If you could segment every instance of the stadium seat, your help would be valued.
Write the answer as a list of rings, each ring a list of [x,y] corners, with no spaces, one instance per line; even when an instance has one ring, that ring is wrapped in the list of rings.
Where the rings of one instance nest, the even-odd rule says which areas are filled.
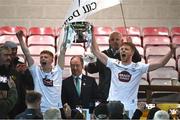
[[[157,55],[153,56],[149,56],[147,59],[147,63],[154,63],[160,60],[160,58],[161,60],[163,56],[160,56]],[[170,59],[166,65],[164,66],[166,67],[170,67],[174,69],[176,69],[176,60],[174,58],[170,58]]]
[[[64,67],[63,72],[63,80],[71,75],[71,68],[69,67]]]
[[[149,46],[154,45],[169,45],[170,43],[170,38],[169,37],[161,36],[145,36],[147,37],[143,37],[143,45],[144,49],[145,47],[151,45]]]
[[[144,57],[144,48],[140,46],[135,46],[141,56]]]
[[[95,36],[109,36],[111,34],[112,30],[112,28],[110,27],[104,27],[94,26],[94,32]]]
[[[14,35],[20,30],[22,30],[26,37],[27,33],[27,29],[25,27],[21,26],[3,26],[1,27],[0,28],[0,35]]]
[[[180,35],[178,36],[174,36],[172,39],[172,43],[174,43],[178,46],[180,46]]]
[[[166,27],[144,27],[142,31],[143,36],[165,36],[169,37],[169,29]]]
[[[78,45],[74,46],[69,47],[71,48],[67,48],[66,53],[65,55],[70,56],[78,55],[82,55],[83,56],[85,51],[83,47]]]
[[[109,47],[109,45],[99,45],[100,52],[101,51],[103,51],[108,49]]]
[[[38,56],[39,56],[41,51],[46,50],[48,50],[51,51],[54,55],[55,53],[56,52],[54,47],[52,46],[41,46],[37,45],[37,46],[32,45],[28,47],[29,50],[31,55]]]
[[[47,46],[47,45],[51,46],[55,46],[55,30],[53,28],[49,27],[39,28],[41,27],[31,27],[29,30],[29,36],[27,40],[27,44],[28,46],[35,45],[40,45]]]
[[[178,47],[177,47],[175,51],[175,56],[177,60],[180,56],[180,46]]]
[[[27,29],[25,27],[19,26],[14,27],[12,26],[2,26],[4,27],[0,27],[0,44],[4,43],[6,41],[12,41],[18,44],[19,46],[19,42],[16,36],[16,33],[20,30],[22,30],[24,34],[26,37],[27,35]],[[23,38],[25,42],[26,38],[24,37],[25,38]]]
[[[140,84],[141,85],[149,85],[148,80],[147,73],[144,73],[141,79]]]
[[[141,46],[142,45],[141,36],[141,32],[139,27],[127,27],[125,30],[125,27],[115,27],[115,31],[120,32],[123,36],[127,36],[131,37],[132,41],[132,43],[133,43],[137,46]]]
[[[178,72],[180,73],[180,58],[178,58],[176,59]]]
[[[172,27],[171,30],[171,37],[180,36],[180,27]]]
[[[98,45],[109,45],[109,36],[95,36],[96,41]]]
[[[159,56],[163,56],[167,54],[170,50],[170,47],[168,46],[147,46],[145,50],[145,56],[146,60],[149,56],[157,56],[155,55]]]
[[[63,28],[59,27],[55,29],[55,36],[58,37],[59,37],[62,30],[62,29]]]
[[[65,67],[70,67],[70,60],[72,56],[65,55]]]
[[[141,35],[141,31],[139,27],[126,27],[128,28],[122,27],[115,27],[115,31],[119,32],[124,36],[128,36],[126,35],[131,36],[136,36],[140,37]]]
[[[174,69],[166,68],[162,67],[164,68],[160,68],[156,70],[149,72],[149,78],[151,82],[151,85],[167,85],[171,86],[172,84],[172,79],[178,79],[178,72]]]

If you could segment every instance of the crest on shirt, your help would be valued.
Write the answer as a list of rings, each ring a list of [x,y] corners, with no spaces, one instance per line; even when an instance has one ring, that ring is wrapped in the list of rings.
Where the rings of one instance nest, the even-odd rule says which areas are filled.
[[[127,71],[123,71],[119,73],[118,72],[118,77],[119,81],[124,82],[129,82],[131,78],[132,75],[128,72]]]

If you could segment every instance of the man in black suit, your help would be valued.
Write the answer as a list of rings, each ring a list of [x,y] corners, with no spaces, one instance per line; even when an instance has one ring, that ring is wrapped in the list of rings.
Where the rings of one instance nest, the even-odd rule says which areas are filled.
[[[95,78],[91,77],[88,76],[83,74],[82,72],[84,64],[83,60],[81,56],[73,56],[70,61],[70,64],[72,75],[64,80],[63,79],[62,86],[62,102],[63,104],[67,103],[71,108],[71,109],[75,109],[77,106],[81,106],[83,108],[89,109],[91,113],[92,108],[94,108],[95,102],[97,98],[97,96],[98,88],[96,83]]]

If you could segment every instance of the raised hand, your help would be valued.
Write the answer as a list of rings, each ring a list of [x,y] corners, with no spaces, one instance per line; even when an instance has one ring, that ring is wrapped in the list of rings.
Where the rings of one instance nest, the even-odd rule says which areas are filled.
[[[18,72],[24,73],[28,68],[26,65],[27,64],[17,64],[16,69]]]
[[[17,32],[16,35],[18,39],[19,40],[23,40],[23,37],[25,37],[24,32],[23,34],[23,30],[22,32],[21,30]]]

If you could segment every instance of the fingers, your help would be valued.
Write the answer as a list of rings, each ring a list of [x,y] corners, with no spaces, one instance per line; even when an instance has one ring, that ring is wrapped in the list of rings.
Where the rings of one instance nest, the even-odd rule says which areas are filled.
[[[22,30],[18,31],[16,34],[17,38],[21,40],[23,36],[25,36]]]
[[[17,64],[16,69],[18,72],[24,72],[29,68],[25,65],[27,64]]]

